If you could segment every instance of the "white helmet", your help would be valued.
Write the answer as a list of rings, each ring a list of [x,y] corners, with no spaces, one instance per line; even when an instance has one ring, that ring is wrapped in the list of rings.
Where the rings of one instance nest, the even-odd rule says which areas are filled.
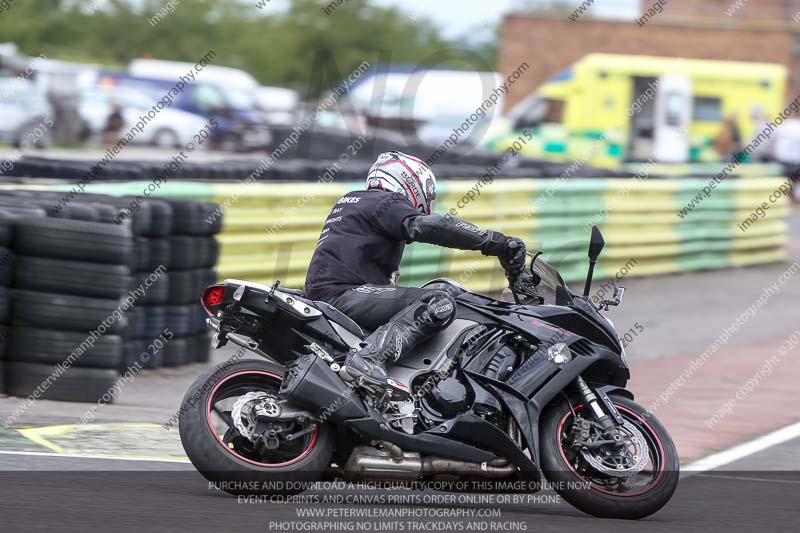
[[[436,195],[436,177],[428,165],[418,158],[396,151],[380,153],[368,173],[366,183],[367,189],[377,188],[402,194],[412,203],[414,208],[427,215],[431,213]]]

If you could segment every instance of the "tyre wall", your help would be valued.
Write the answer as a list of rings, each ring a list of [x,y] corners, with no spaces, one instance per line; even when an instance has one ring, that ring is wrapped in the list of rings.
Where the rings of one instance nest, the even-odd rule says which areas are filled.
[[[208,361],[210,350],[204,312],[198,301],[202,288],[215,281],[219,246],[215,237],[222,223],[208,224],[203,220],[218,207],[213,203],[174,199],[141,200],[85,193],[63,202],[63,191],[7,189],[0,191],[0,390],[16,396],[91,402],[110,397],[121,374]]]

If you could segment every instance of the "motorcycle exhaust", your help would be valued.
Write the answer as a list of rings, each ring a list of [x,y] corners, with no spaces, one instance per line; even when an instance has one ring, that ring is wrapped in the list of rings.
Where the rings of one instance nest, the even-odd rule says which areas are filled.
[[[348,481],[415,481],[424,476],[450,474],[448,475],[482,477],[495,479],[509,477],[518,471],[515,466],[505,461],[502,467],[487,463],[475,463],[428,456],[423,457],[417,452],[403,452],[395,447],[387,451],[367,446],[359,446],[354,448],[344,468],[344,479]]]
[[[293,405],[300,407],[315,414],[319,422],[331,421],[336,422],[342,422],[347,420],[364,418],[368,416],[366,407],[363,402],[345,382],[319,357],[315,355],[307,354],[299,358],[288,368],[280,389],[280,395]]]

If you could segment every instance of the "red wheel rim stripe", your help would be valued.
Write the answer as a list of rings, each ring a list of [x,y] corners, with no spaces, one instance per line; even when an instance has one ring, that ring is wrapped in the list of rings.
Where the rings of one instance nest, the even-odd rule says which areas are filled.
[[[638,415],[625,407],[615,404],[618,410],[622,410],[633,416],[648,429],[658,445],[661,459],[661,463],[657,477],[642,489],[633,493],[622,493],[609,491],[596,487],[593,483],[589,482],[590,486],[593,490],[614,496],[629,497],[637,496],[646,492],[659,481],[664,472],[665,461],[664,460],[664,452],[662,444],[657,434],[647,422]],[[562,427],[568,417],[584,406],[579,404],[571,411],[564,416],[560,422],[557,430],[559,451],[565,463],[574,474],[584,481],[588,481],[576,471],[566,457],[561,442]]]
[[[271,468],[278,467],[287,466],[297,462],[307,455],[313,448],[316,442],[318,435],[318,428],[316,428],[308,447],[297,457],[288,461],[277,463],[263,463],[251,460],[239,454],[234,450],[225,445],[218,437],[211,419],[211,402],[216,392],[222,384],[235,377],[246,374],[259,374],[274,378],[282,382],[282,378],[279,375],[265,371],[249,370],[244,370],[227,376],[222,380],[216,384],[209,397],[207,404],[207,422],[215,441],[227,451],[241,460],[258,466]]]

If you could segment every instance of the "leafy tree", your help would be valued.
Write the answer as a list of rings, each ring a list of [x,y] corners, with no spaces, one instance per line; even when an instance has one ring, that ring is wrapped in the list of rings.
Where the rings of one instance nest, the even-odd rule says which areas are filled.
[[[48,58],[95,62],[123,68],[132,58],[144,56],[181,61],[195,61],[212,48],[217,54],[213,63],[246,69],[263,84],[290,86],[311,97],[338,80],[366,60],[372,65],[389,62],[416,65],[451,66],[457,68],[476,68],[479,63],[492,67],[496,58],[483,56],[479,62],[474,51],[447,41],[429,21],[412,21],[399,9],[375,6],[367,0],[349,0],[327,16],[322,8],[329,2],[314,0],[294,0],[285,12],[267,15],[256,7],[256,0],[174,0],[174,11],[158,19],[152,19],[168,2],[158,0],[26,0],[16,2],[0,19],[0,33],[5,41],[15,42],[27,55],[45,54]],[[477,52],[494,53],[490,47]]]

